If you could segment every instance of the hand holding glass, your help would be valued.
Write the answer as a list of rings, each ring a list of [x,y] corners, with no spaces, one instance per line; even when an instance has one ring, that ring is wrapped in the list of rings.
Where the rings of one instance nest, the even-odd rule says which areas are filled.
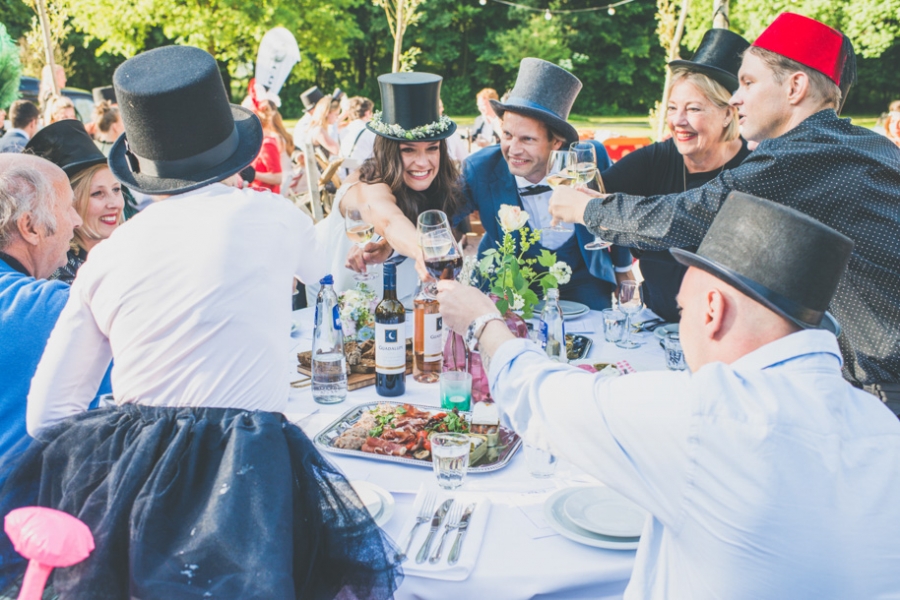
[[[553,190],[559,187],[573,187],[576,183],[574,168],[575,164],[575,153],[568,151],[552,151],[548,160],[547,183]],[[556,225],[545,228],[547,231],[568,232],[572,230],[565,227],[561,223]]]
[[[374,226],[363,219],[359,210],[354,208],[346,209],[344,221],[346,231],[348,238],[362,250],[374,238]],[[369,281],[376,278],[377,274],[370,271],[364,271],[353,276],[358,281]]]
[[[463,262],[460,250],[447,220],[446,214],[439,210],[428,210],[419,215],[417,227],[420,248],[422,249],[426,269],[434,279],[456,279],[461,271]],[[436,297],[437,290],[434,283],[429,283],[425,288],[425,294],[432,299]]]
[[[575,142],[570,145],[570,150],[575,156],[575,186],[583,186],[605,194],[605,188],[597,166],[596,150],[593,144],[586,142]],[[613,245],[596,236],[593,241],[585,244],[584,249],[589,250],[601,250]]]
[[[642,344],[631,339],[631,322],[632,316],[640,311],[643,307],[640,292],[640,284],[634,280],[624,280],[619,284],[618,291],[618,307],[621,312],[625,313],[626,317],[626,321],[622,337],[616,344],[619,348],[632,349],[640,346]]]

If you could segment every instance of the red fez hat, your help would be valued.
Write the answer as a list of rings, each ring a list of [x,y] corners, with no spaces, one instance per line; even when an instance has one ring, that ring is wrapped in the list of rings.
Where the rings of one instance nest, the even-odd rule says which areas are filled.
[[[781,14],[762,32],[753,45],[773,52],[800,63],[824,74],[840,87],[841,75],[846,59],[846,53],[842,51],[843,43],[843,35],[838,31],[814,19],[793,13],[786,12]]]

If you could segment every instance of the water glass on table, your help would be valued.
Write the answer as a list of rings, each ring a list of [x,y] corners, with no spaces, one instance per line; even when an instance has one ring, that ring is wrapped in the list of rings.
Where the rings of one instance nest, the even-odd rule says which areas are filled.
[[[604,338],[607,342],[616,343],[621,340],[626,319],[626,315],[619,310],[610,308],[602,311]]]
[[[523,447],[526,464],[530,474],[536,478],[549,478],[553,476],[555,472],[557,460],[556,456],[546,450],[524,443]]]
[[[465,371],[447,371],[440,374],[440,384],[441,408],[449,410],[456,408],[461,411],[469,411],[471,403],[472,381],[472,375]]]
[[[439,433],[430,437],[433,467],[438,483],[441,488],[450,490],[458,488],[462,485],[468,468],[470,449],[470,440],[468,436],[458,433]]]
[[[622,337],[616,344],[619,348],[630,349],[637,348],[643,344],[631,339],[631,317],[641,311],[643,307],[640,291],[640,284],[634,280],[624,280],[619,284],[618,291],[618,309],[627,316]]]
[[[665,337],[663,341],[666,357],[666,365],[669,370],[686,370],[686,365],[680,340],[680,336],[678,332],[669,332]]]

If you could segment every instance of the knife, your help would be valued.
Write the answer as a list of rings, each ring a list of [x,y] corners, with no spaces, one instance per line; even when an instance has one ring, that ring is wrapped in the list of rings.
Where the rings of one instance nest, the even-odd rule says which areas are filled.
[[[471,503],[466,509],[462,518],[461,519],[457,535],[448,557],[448,564],[452,565],[458,562],[461,546],[467,530],[473,512],[476,507],[476,503]]]
[[[453,503],[453,499],[447,499],[435,512],[432,521],[429,533],[416,557],[416,563],[422,564],[426,559],[430,550],[430,546],[436,533],[439,529],[444,518],[450,507]]]

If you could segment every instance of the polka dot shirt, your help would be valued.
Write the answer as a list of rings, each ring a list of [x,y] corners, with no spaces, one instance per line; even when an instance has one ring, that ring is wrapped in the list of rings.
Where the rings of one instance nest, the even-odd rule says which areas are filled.
[[[783,136],[763,141],[738,168],[727,170],[706,185],[683,193],[646,197],[617,194],[590,202],[583,216],[589,229],[616,244],[648,250],[698,246],[725,198],[731,191],[738,190],[795,208],[850,237],[856,245],[829,309],[842,326],[841,344],[847,378],[862,384],[900,383],[900,150],[886,138],[837,117],[832,109],[814,114]]]

